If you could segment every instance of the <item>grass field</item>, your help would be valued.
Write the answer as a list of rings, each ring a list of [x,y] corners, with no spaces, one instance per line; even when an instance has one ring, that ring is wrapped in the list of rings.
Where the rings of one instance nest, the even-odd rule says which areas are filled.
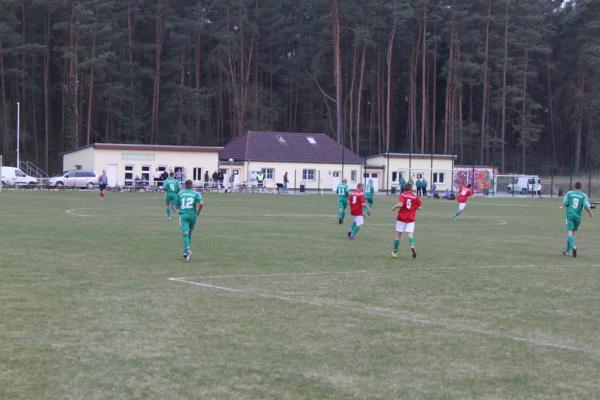
[[[474,199],[458,222],[448,221],[455,202],[426,201],[416,223],[418,258],[412,259],[405,239],[398,259],[390,258],[394,216],[389,210],[395,198],[377,197],[374,213],[355,241],[346,240],[346,226],[337,225],[335,197],[210,194],[194,235],[192,261],[183,261],[177,223],[164,220],[161,194],[109,194],[104,202],[97,201],[97,193],[0,192],[0,399],[445,399],[456,398],[587,399],[600,398],[600,223],[585,217],[577,239],[579,258],[563,257],[563,214],[558,200]]]

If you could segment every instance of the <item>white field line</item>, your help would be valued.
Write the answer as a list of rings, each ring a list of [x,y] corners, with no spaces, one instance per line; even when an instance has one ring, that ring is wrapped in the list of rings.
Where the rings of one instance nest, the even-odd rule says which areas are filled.
[[[419,325],[434,326],[454,331],[467,332],[503,339],[508,339],[541,347],[546,347],[583,353],[596,357],[600,357],[600,350],[593,348],[589,346],[569,343],[559,339],[551,338],[543,338],[528,336],[519,336],[511,334],[468,325],[456,321],[442,320],[423,316],[419,316],[388,308],[375,306],[357,307],[354,303],[334,300],[322,299],[309,300],[305,299],[299,299],[273,294],[269,294],[193,281],[180,278],[167,278],[171,281],[188,284],[203,288],[259,297],[278,300],[294,304],[311,305],[321,307],[329,307],[361,314],[391,318]]]
[[[64,212],[67,214],[68,214],[79,217],[97,217],[100,215],[87,214],[83,214],[78,211],[93,210],[98,210],[95,208],[75,208],[73,209],[69,209]]]
[[[569,273],[579,270],[575,268],[588,267],[596,268],[600,265],[589,264],[567,265],[532,265],[508,265],[468,267],[460,266],[420,267],[402,267],[390,269],[373,269],[340,271],[321,271],[299,272],[288,272],[257,274],[242,274],[202,276],[191,278],[200,280],[213,279],[253,278],[270,277],[303,276],[336,275],[368,274],[373,273],[377,274],[398,273],[406,271],[443,271],[462,270],[470,272],[479,270],[508,269],[524,269],[547,268],[568,268]],[[188,279],[187,277],[168,278],[171,280]]]

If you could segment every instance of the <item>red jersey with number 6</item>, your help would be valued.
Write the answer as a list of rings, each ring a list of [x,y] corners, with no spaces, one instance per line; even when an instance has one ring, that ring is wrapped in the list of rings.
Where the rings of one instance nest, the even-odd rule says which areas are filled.
[[[466,187],[465,187],[460,190],[458,195],[457,198],[458,203],[467,203],[468,200],[473,194],[470,188]]]
[[[411,223],[415,221],[416,217],[416,213],[417,209],[421,206],[421,201],[419,197],[418,197],[410,191],[400,194],[399,201],[403,206],[399,209],[397,219],[402,222],[407,223]]]
[[[358,190],[351,192],[349,199],[351,211],[351,216],[363,216],[363,208],[365,200],[364,192]]]

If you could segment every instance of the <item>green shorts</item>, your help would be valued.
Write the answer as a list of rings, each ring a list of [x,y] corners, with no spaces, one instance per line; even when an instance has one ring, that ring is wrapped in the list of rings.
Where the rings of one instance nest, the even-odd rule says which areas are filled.
[[[165,198],[165,204],[168,206],[177,204],[178,195],[175,193],[166,193]]]
[[[196,221],[196,215],[184,214],[179,216],[179,218],[180,228],[182,232],[190,232],[194,229]]]
[[[365,199],[368,206],[371,207],[372,207],[374,201],[373,198],[367,198]]]
[[[581,219],[577,218],[566,218],[566,229],[569,231],[577,231],[580,224]]]
[[[348,204],[348,199],[344,197],[338,197],[338,209],[346,209]]]

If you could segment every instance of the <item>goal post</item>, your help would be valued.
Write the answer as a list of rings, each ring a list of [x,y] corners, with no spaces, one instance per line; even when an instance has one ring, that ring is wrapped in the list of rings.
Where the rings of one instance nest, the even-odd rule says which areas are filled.
[[[0,192],[2,192],[3,188],[2,171],[2,167],[3,163],[2,159],[3,159],[1,154],[0,157]]]

